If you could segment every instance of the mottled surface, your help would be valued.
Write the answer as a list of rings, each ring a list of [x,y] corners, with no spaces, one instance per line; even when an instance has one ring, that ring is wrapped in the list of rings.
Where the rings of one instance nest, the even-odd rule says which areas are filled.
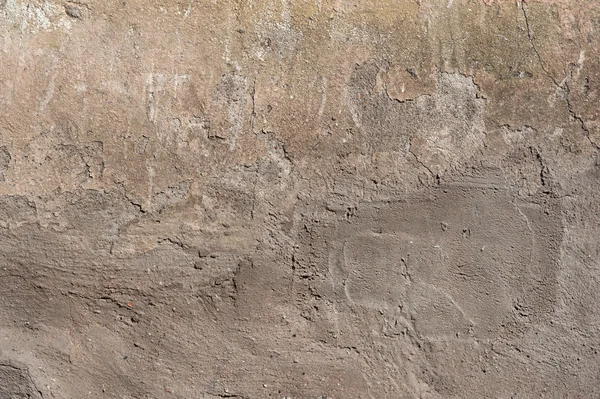
[[[0,0],[0,297],[0,398],[371,398],[591,398],[600,396],[600,208],[598,152],[600,139],[600,3],[592,0],[221,0],[84,0],[80,1]]]

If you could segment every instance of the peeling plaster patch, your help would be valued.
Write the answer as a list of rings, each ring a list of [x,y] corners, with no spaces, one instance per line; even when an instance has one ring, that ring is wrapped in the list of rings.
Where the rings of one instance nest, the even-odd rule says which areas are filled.
[[[388,79],[388,90],[378,90],[377,77],[386,66],[382,67],[375,61],[369,61],[356,67],[347,92],[348,108],[356,125],[369,138],[370,144],[375,152],[394,150],[399,151],[408,150],[432,175],[436,175],[468,159],[482,147],[485,134],[485,126],[483,118],[485,100],[477,96],[478,89],[472,78],[459,74],[439,73],[435,79],[424,80],[416,79],[411,88],[402,92],[402,85],[409,80],[413,80],[409,72],[401,74],[399,78]],[[391,89],[393,97],[388,93]]]

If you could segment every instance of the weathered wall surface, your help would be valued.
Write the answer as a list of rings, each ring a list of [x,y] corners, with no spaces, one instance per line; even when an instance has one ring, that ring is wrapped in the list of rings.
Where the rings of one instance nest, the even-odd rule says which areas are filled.
[[[401,0],[86,0],[78,1],[0,0],[0,398],[419,398],[600,397],[600,208],[598,152],[600,142],[600,5],[597,1]]]

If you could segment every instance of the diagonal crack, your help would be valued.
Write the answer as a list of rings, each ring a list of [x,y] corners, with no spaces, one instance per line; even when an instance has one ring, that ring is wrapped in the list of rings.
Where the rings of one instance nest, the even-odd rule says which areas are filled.
[[[544,72],[552,81],[557,87],[562,88],[561,84],[559,84],[549,71],[546,66],[541,55],[538,50],[533,39],[532,31],[526,9],[524,0],[521,0],[521,8],[525,21],[527,32],[528,39],[538,59],[542,69]]]
[[[252,134],[254,133],[254,129],[256,114],[256,102],[255,98],[256,94],[256,77],[253,81],[251,88],[250,94],[251,100],[251,105],[250,126],[250,133]]]
[[[410,145],[408,149],[409,153],[413,155],[417,163],[419,163],[422,167],[426,169],[433,178],[439,181],[439,175],[433,172],[433,170],[419,158],[419,157],[412,149],[412,145]]]
[[[600,149],[600,145],[592,140],[590,135],[590,131],[586,124],[585,120],[575,112],[570,100],[570,88],[567,82],[565,85],[565,99],[568,111],[570,115],[574,120],[578,122],[580,126],[585,133],[586,137],[590,144],[596,148],[596,149]]]
[[[587,139],[592,146],[597,149],[600,149],[600,145],[594,142],[590,136],[590,131],[586,124],[585,120],[577,114],[570,100],[570,91],[569,82],[573,76],[573,66],[569,72],[569,76],[559,83],[552,75],[547,68],[545,63],[535,44],[529,19],[525,5],[526,1],[525,0],[521,0],[520,5],[524,17],[529,41],[537,57],[542,69],[549,79],[553,82],[557,89],[563,91],[568,112],[573,120],[577,121],[584,132]]]

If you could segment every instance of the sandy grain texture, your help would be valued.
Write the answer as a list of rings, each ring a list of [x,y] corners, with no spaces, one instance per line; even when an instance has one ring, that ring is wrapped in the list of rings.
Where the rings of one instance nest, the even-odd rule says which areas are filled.
[[[205,398],[341,399],[346,398],[600,398],[600,166],[600,2],[589,0],[542,1],[458,0],[0,0],[0,398]]]

